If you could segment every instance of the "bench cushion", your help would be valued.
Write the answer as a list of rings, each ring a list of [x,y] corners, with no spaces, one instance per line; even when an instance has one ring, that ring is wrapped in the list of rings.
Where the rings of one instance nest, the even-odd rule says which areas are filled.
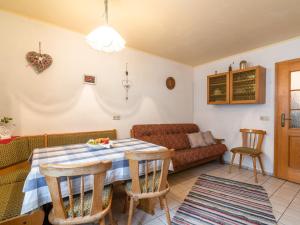
[[[0,169],[17,163],[24,161],[28,159],[31,153],[28,146],[28,139],[25,137],[21,137],[13,141],[8,144],[0,144]]]
[[[15,217],[20,215],[22,205],[24,196],[24,194],[22,191],[23,186],[24,182],[15,182],[17,183],[2,185],[0,187],[0,221]]]
[[[30,171],[30,168],[28,167],[24,168],[20,168],[16,170],[10,172],[4,175],[1,175],[0,178],[0,186],[2,185],[9,184],[17,182],[21,182],[25,181],[25,180],[27,176]]]

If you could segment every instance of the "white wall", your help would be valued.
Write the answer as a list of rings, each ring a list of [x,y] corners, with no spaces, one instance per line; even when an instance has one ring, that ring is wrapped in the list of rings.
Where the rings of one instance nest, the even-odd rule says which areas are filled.
[[[15,117],[16,129],[15,134],[22,135],[59,132],[99,130],[116,128],[120,137],[128,137],[132,124],[145,123],[192,122],[193,118],[193,71],[191,67],[132,49],[126,49],[118,53],[107,54],[98,52],[90,48],[86,43],[83,35],[66,30],[58,27],[28,19],[4,12],[0,12],[0,116],[7,115]],[[51,55],[54,60],[53,64],[49,69],[38,75],[27,64],[25,57],[26,53],[33,50],[38,51],[38,41],[42,41],[42,51]],[[125,102],[125,92],[121,84],[124,74],[125,62],[129,62],[129,77],[132,82],[132,87],[129,92],[129,102]],[[97,75],[97,85],[84,85],[82,80],[85,73]],[[170,91],[165,87],[165,81],[168,76],[173,76],[176,80],[176,86],[174,90]],[[113,115],[121,115],[121,121],[112,120]]]
[[[225,138],[228,149],[241,145],[241,137],[239,131],[240,128],[249,128],[266,129],[267,135],[264,144],[264,164],[268,173],[273,173],[274,149],[274,117],[275,85],[275,63],[281,61],[300,57],[300,38],[296,38],[291,40],[240,54],[232,56],[209,63],[195,67],[194,72],[194,122],[198,124],[201,130],[212,130],[216,137]],[[214,74],[215,69],[219,72],[227,71],[230,63],[234,62],[233,70],[238,68],[239,62],[244,59],[254,65],[263,65],[267,70],[266,79],[267,77],[266,92],[266,104],[258,105],[207,105],[207,86],[206,79],[207,75]],[[260,116],[268,116],[270,121],[264,121],[260,120]],[[252,163],[249,159],[244,162],[247,167],[252,167]],[[224,158],[228,162],[231,156],[228,152]]]

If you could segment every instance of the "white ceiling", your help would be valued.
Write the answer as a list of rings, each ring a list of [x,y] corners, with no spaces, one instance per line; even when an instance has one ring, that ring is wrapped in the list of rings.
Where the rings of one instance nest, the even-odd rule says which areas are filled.
[[[193,66],[259,47],[295,37],[300,35],[300,0],[109,0],[109,23],[118,30],[127,42],[127,46],[151,53]],[[85,34],[104,22],[103,15],[104,9],[103,0],[0,0],[0,9],[10,11],[36,19],[48,22]]]

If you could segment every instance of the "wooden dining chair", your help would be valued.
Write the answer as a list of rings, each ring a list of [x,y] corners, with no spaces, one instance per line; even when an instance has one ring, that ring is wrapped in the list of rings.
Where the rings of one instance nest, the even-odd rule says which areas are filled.
[[[40,171],[45,176],[53,204],[53,208],[49,215],[49,221],[53,224],[65,225],[74,224],[80,224],[96,222],[102,225],[105,225],[105,217],[108,213],[110,222],[113,225],[112,211],[111,213],[112,189],[110,186],[104,187],[104,182],[106,175],[106,171],[112,167],[112,161],[97,161],[99,162],[76,164],[70,164],[66,165],[58,164],[46,164],[40,165]],[[84,175],[93,175],[93,190],[85,193],[84,186]],[[65,198],[62,198],[60,179],[66,178],[67,185],[69,196]],[[80,179],[80,194],[74,193],[72,178],[76,178]]]
[[[261,157],[262,151],[262,145],[266,131],[262,130],[246,129],[239,129],[242,134],[242,147],[238,147],[231,149],[232,154],[233,153],[230,167],[229,168],[229,172],[231,172],[232,165],[233,165],[236,154],[240,154],[239,168],[241,169],[242,165],[243,157],[243,155],[248,155],[252,157],[253,165],[253,170],[256,184],[258,182],[256,166],[256,158],[258,158],[259,162],[262,172],[263,175],[265,175],[264,169]]]
[[[147,199],[151,199],[158,198],[160,202],[160,206],[165,210],[167,222],[169,224],[171,224],[169,209],[167,204],[166,195],[170,189],[167,180],[168,171],[173,153],[173,150],[165,149],[160,150],[154,151],[145,150],[141,151],[129,151],[125,153],[125,157],[129,160],[129,162],[131,181],[127,182],[125,187],[127,195],[130,199],[130,203],[128,221],[128,225],[131,225],[132,221],[133,213],[136,205],[139,200]],[[161,161],[160,171],[158,165]]]

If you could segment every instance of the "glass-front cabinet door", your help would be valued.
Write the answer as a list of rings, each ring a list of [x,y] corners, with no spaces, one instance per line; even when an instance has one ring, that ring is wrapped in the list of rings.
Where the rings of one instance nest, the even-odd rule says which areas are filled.
[[[208,104],[229,104],[229,73],[220,73],[222,74],[217,74],[208,76],[207,79],[207,86]]]
[[[295,72],[291,72],[290,83],[290,124],[290,128],[300,128],[300,71],[293,71]]]
[[[231,75],[230,84],[231,89],[230,90],[230,104],[261,104],[265,103],[265,75],[266,69],[260,66],[256,66],[258,67],[253,67],[241,70],[233,71]]]

